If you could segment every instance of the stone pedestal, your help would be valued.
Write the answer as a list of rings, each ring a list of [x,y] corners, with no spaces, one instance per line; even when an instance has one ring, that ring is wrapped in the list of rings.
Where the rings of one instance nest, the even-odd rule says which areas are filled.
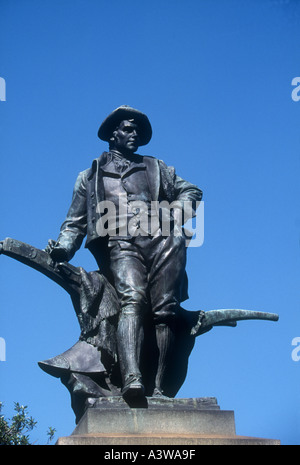
[[[275,440],[237,436],[235,430],[234,412],[221,410],[215,398],[171,399],[148,398],[138,405],[129,405],[120,397],[110,397],[100,399],[91,407],[87,409],[71,436],[58,438],[57,445],[171,445],[184,445],[188,446],[201,445],[232,445],[253,444],[258,445],[262,444],[269,445],[280,444]]]

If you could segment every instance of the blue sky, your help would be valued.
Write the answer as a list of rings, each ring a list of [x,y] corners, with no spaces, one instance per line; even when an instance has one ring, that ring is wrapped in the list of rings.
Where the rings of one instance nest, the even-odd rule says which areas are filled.
[[[13,237],[43,249],[49,238],[56,238],[70,202],[73,186],[78,172],[89,167],[91,163],[108,146],[97,138],[98,127],[107,114],[120,105],[128,104],[145,112],[153,125],[153,139],[139,153],[155,156],[174,166],[180,176],[198,185],[204,192],[205,209],[204,244],[188,251],[189,299],[184,306],[189,309],[241,308],[279,313],[278,323],[257,321],[240,322],[236,328],[218,328],[198,338],[190,359],[188,377],[177,397],[215,396],[222,409],[234,410],[237,434],[280,439],[283,444],[300,444],[300,362],[292,360],[292,340],[300,335],[299,288],[299,193],[300,103],[292,100],[292,79],[300,75],[300,3],[296,0],[159,0],[130,2],[93,0],[0,0],[0,76],[6,80],[6,101],[0,101],[0,148],[1,238]],[[61,353],[75,343],[79,335],[79,328],[69,296],[54,283],[35,271],[5,256],[0,256],[0,336],[6,341],[6,361],[0,362],[0,400],[4,402],[7,416],[11,415],[14,400],[26,405],[39,424],[32,436],[37,443],[45,443],[48,425],[57,428],[56,437],[71,434],[75,425],[68,392],[61,382],[41,371],[36,362]],[[94,260],[83,247],[71,262],[88,270],[97,269]]]

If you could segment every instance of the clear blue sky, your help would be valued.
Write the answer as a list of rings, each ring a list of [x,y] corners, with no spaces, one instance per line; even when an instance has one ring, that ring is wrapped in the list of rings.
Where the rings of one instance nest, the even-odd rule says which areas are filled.
[[[300,363],[292,360],[292,339],[300,336],[299,287],[299,186],[300,102],[291,100],[292,79],[300,75],[300,3],[296,0],[160,0],[123,2],[119,0],[0,0],[0,76],[6,80],[6,102],[0,102],[0,147],[1,239],[10,236],[43,249],[49,238],[56,238],[69,205],[76,175],[107,147],[97,136],[98,127],[107,114],[119,105],[128,104],[146,112],[153,126],[153,139],[140,153],[156,156],[175,166],[179,175],[203,189],[205,204],[205,237],[203,246],[188,250],[189,299],[185,304],[187,309],[241,308],[279,313],[279,322],[240,322],[237,328],[218,328],[198,338],[190,361],[187,379],[178,397],[216,396],[221,408],[235,411],[237,434],[280,439],[283,444],[300,444]],[[0,362],[0,400],[4,402],[6,415],[11,416],[14,400],[26,405],[39,425],[31,437],[39,443],[45,443],[47,426],[57,428],[56,437],[71,434],[75,425],[68,392],[61,382],[43,372],[36,363],[61,353],[78,340],[79,328],[69,296],[54,283],[35,271],[5,256],[0,256],[0,336],[6,340],[6,362]],[[71,262],[92,271],[97,266],[86,250],[81,249]]]

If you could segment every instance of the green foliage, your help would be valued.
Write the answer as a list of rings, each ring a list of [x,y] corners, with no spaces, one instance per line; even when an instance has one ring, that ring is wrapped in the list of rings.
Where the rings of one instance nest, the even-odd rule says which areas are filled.
[[[53,440],[55,432],[56,432],[56,429],[51,427],[49,427],[47,432],[48,438],[48,443],[49,443]]]
[[[21,405],[17,402],[14,403],[14,411],[16,412],[12,419],[5,419],[2,413],[3,404],[4,403],[0,402],[0,445],[31,445],[29,433],[36,427],[37,423],[28,413],[28,407]],[[49,427],[47,432],[48,438],[48,443],[52,442],[55,432],[55,428]]]

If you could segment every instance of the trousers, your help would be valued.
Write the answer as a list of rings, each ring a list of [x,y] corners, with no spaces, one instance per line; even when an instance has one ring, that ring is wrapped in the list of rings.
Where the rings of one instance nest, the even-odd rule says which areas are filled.
[[[141,379],[140,364],[144,338],[144,326],[146,314],[151,317],[155,326],[156,342],[159,355],[155,379],[155,392],[163,393],[164,376],[174,345],[174,325],[178,308],[182,299],[182,289],[185,283],[186,249],[185,237],[170,235],[166,237],[161,235],[153,236],[138,236],[127,239],[109,239],[105,251],[105,259],[98,256],[99,249],[95,246],[93,253],[98,263],[116,290],[120,305],[120,313],[117,332],[117,339],[118,355],[123,384],[125,386],[134,379]]]
[[[112,240],[109,244],[110,270],[112,277],[113,284],[117,292],[122,312],[128,309],[142,316],[147,310],[152,309],[154,324],[169,323],[176,315],[176,310],[180,304],[182,283],[184,278],[186,259],[186,252],[185,241],[182,236],[171,235],[167,237],[160,236],[154,237],[137,236],[129,240]]]

